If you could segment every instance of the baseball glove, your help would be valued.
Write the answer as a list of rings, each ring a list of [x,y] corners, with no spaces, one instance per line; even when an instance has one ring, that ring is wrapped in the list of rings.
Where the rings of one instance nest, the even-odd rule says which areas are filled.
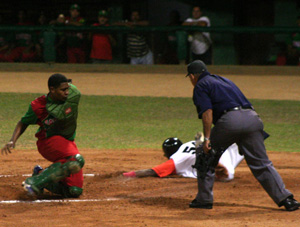
[[[212,148],[208,154],[205,153],[202,145],[198,146],[200,147],[196,147],[196,160],[194,165],[192,165],[192,167],[197,169],[198,171],[198,177],[201,177],[199,178],[204,179],[206,175],[206,174],[210,169],[213,173],[214,172],[220,158],[223,153],[222,149],[217,151],[216,149]]]

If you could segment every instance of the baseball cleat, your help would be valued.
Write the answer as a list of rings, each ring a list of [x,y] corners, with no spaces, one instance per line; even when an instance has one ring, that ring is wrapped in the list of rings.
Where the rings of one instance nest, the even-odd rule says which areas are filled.
[[[43,194],[43,189],[40,189],[38,188],[34,185],[30,183],[30,179],[28,178],[26,180],[22,182],[22,186],[24,189],[24,190],[28,192],[28,195],[33,196],[35,196]],[[29,181],[27,180],[29,179]]]
[[[43,169],[40,165],[36,165],[33,169],[32,177],[33,176],[38,175]]]
[[[32,187],[32,186],[26,183],[24,182],[26,181],[22,182],[22,187],[23,187],[26,192],[27,190],[28,195],[32,196],[36,196],[37,194]]]

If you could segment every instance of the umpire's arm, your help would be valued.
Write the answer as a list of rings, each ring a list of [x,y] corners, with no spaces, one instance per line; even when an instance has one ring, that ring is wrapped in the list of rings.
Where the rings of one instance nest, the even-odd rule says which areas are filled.
[[[212,109],[207,109],[202,115],[203,131],[205,139],[204,138],[203,148],[205,153],[208,153],[210,149],[210,137],[212,124],[213,118],[213,113]]]

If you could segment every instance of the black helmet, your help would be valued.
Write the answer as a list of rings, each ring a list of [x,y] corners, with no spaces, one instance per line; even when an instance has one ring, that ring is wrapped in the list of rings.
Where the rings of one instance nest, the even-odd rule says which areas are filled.
[[[173,137],[167,139],[163,142],[162,147],[162,148],[164,152],[166,157],[169,158],[176,152],[183,143],[177,138]]]

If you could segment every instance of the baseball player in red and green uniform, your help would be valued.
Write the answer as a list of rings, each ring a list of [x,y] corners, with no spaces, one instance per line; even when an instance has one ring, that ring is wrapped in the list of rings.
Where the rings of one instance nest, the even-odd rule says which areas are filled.
[[[33,176],[26,179],[23,183],[23,187],[31,195],[38,195],[42,193],[44,188],[56,194],[62,195],[64,197],[78,197],[82,194],[83,178],[82,168],[84,164],[84,158],[80,155],[74,140],[76,132],[78,110],[78,106],[81,94],[77,88],[69,82],[69,81],[63,74],[53,74],[48,81],[49,93],[38,98],[31,102],[27,112],[18,123],[15,129],[11,139],[2,149],[2,154],[6,154],[11,153],[11,148],[14,148],[17,140],[27,128],[29,125],[36,124],[40,126],[36,134],[37,139],[37,147],[39,152],[42,156],[53,164],[44,170],[39,172],[34,172]]]

